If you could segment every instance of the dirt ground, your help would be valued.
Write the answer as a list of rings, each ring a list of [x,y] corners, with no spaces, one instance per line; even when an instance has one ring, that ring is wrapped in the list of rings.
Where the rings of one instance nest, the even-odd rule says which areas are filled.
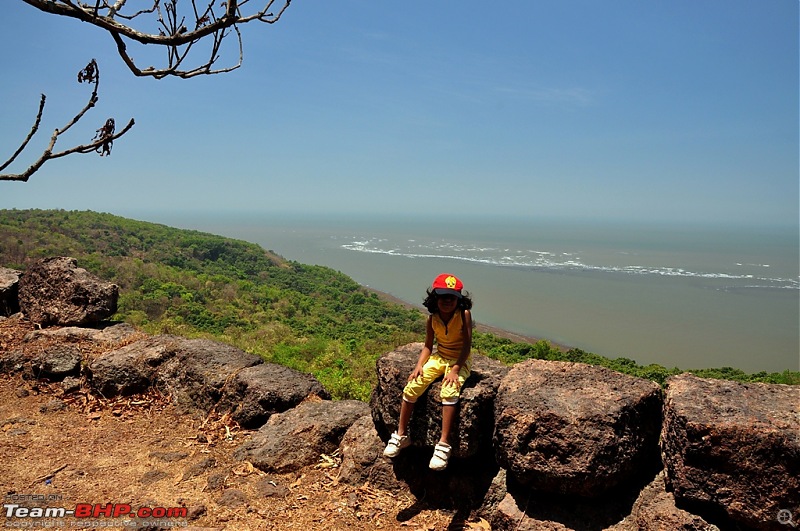
[[[449,512],[427,508],[409,493],[397,495],[365,485],[351,486],[337,482],[339,456],[320,456],[320,464],[292,474],[270,475],[232,458],[233,451],[253,433],[240,430],[223,418],[193,418],[177,413],[166,397],[151,394],[109,401],[88,393],[85,387],[65,395],[62,384],[27,380],[18,375],[0,374],[0,487],[3,497],[2,520],[4,528],[117,529],[335,530],[366,529],[401,530],[490,529],[485,520],[465,521]],[[15,319],[0,320],[0,352],[13,352],[32,327]],[[88,517],[61,516],[51,509],[50,515],[38,519],[32,507],[63,508]],[[119,511],[117,518],[105,511]]]

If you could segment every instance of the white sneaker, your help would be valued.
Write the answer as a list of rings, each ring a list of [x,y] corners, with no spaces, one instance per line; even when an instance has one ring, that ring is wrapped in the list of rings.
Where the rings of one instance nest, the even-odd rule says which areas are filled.
[[[407,447],[412,443],[408,436],[400,436],[395,431],[391,436],[383,453],[384,456],[392,458],[397,456],[401,450]]]
[[[433,456],[430,461],[429,467],[433,470],[439,471],[443,470],[447,467],[448,461],[451,451],[451,445],[440,442],[435,445]]]

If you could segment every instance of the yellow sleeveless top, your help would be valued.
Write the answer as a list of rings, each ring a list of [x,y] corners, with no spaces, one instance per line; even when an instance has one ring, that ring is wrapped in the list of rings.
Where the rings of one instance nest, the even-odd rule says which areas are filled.
[[[437,351],[439,355],[445,358],[456,360],[460,355],[465,340],[464,335],[462,314],[462,310],[456,310],[448,323],[445,324],[438,313],[431,315],[431,322],[437,344]]]

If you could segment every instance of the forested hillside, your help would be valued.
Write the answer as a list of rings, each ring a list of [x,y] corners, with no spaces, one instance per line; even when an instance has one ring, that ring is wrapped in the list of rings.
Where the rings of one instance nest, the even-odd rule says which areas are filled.
[[[0,265],[24,270],[28,263],[42,257],[60,255],[76,257],[78,265],[120,286],[119,310],[115,318],[131,323],[151,333],[173,333],[189,337],[206,336],[228,342],[271,361],[314,373],[329,390],[342,397],[368,397],[376,356],[401,344],[420,339],[424,333],[424,319],[421,313],[380,299],[346,276],[331,269],[288,261],[251,243],[93,212],[0,210]]]
[[[129,322],[150,333],[171,333],[189,337],[208,337],[226,342],[271,361],[314,374],[335,397],[367,400],[373,385],[375,359],[394,347],[424,338],[424,317],[421,312],[384,300],[343,274],[329,268],[292,262],[250,243],[196,231],[183,230],[102,213],[53,210],[0,210],[0,266],[24,270],[27,264],[42,257],[61,255],[77,258],[78,265],[120,286],[119,309],[115,319]],[[509,363],[532,357],[593,363],[663,383],[665,377],[682,371],[656,365],[640,366],[625,357],[611,360],[575,348],[565,352],[542,341],[535,344],[514,342],[488,334],[475,333],[474,347],[477,351]],[[701,376],[783,383],[800,383],[800,372],[747,375],[733,368],[692,371]]]

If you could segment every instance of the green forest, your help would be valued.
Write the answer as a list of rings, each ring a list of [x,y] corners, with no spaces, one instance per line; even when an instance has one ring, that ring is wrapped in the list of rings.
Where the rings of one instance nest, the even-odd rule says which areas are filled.
[[[313,374],[335,398],[367,400],[375,381],[375,361],[380,355],[406,343],[424,340],[424,313],[387,300],[333,269],[290,261],[255,244],[205,233],[128,219],[104,213],[55,210],[0,210],[0,266],[22,270],[40,258],[51,256],[72,256],[80,266],[120,287],[120,300],[115,320],[127,322],[151,334],[169,333],[189,337],[204,337],[228,343],[273,362]],[[583,362],[606,367],[661,383],[669,376],[685,370],[654,365],[642,366],[627,358],[608,359],[579,349],[562,350],[545,341],[534,343],[514,342],[492,334],[475,332],[473,351],[511,364],[530,358]],[[726,368],[691,370],[697,376],[774,383],[800,384],[800,372],[746,374],[738,369]]]

